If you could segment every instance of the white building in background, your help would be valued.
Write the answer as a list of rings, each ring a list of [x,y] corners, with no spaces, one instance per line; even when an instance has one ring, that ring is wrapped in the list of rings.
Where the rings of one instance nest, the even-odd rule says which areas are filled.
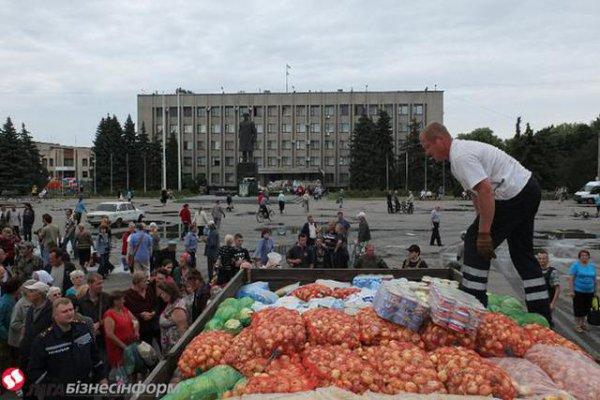
[[[71,146],[44,142],[35,142],[42,158],[42,163],[47,169],[51,178],[58,180],[65,178],[74,178],[83,181],[92,182],[93,176],[93,154],[90,147]]]

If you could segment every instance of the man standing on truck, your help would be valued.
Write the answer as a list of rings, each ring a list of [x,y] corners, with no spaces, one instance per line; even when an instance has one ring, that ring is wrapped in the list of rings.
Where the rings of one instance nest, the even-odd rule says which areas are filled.
[[[495,250],[506,238],[513,263],[523,281],[526,302],[529,311],[538,313],[551,321],[547,286],[540,266],[534,255],[533,246],[533,236],[534,222],[541,198],[541,189],[531,173],[516,160],[496,147],[487,144],[473,141],[453,139],[444,125],[435,122],[428,125],[420,135],[420,141],[426,153],[437,161],[450,160],[452,173],[465,189],[471,192],[477,216],[467,231],[465,242],[461,289],[477,297],[487,307],[487,283],[491,259],[496,257]]]

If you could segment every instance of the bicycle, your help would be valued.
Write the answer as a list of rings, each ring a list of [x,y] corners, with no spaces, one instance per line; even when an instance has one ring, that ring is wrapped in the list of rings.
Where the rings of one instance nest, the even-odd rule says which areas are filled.
[[[258,223],[263,223],[267,218],[270,222],[276,213],[270,208],[267,208],[267,216],[262,210],[258,209],[260,210],[256,213],[256,218]]]

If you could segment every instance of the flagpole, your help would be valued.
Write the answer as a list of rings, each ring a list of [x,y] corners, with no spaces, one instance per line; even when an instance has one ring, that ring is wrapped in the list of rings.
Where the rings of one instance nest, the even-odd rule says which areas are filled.
[[[288,74],[289,76],[288,69],[288,64],[286,64],[285,69],[285,90],[287,94],[288,92]]]

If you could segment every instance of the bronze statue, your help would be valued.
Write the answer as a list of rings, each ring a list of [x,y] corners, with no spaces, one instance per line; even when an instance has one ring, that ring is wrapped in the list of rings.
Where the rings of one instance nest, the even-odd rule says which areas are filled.
[[[250,120],[250,115],[247,113],[243,113],[243,121],[240,122],[239,129],[239,150],[242,154],[242,162],[253,162],[253,155],[254,147],[257,137],[257,131],[254,122]]]

